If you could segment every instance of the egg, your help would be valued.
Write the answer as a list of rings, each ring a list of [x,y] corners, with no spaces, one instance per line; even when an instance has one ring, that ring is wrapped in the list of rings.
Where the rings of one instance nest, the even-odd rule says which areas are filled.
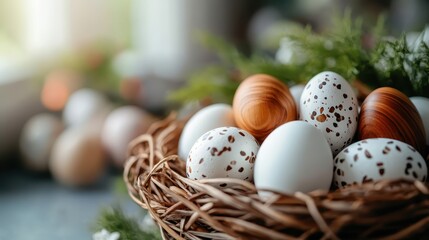
[[[371,138],[390,138],[404,142],[414,147],[423,155],[425,155],[426,141],[424,125],[420,116],[416,108],[406,95],[393,88],[387,87],[383,87],[375,90],[367,96],[362,104],[359,120],[359,127],[358,136],[359,140]]]
[[[234,119],[232,107],[230,105],[226,104],[219,103],[208,106],[200,110],[193,115],[185,125],[180,137],[178,145],[178,152],[179,156],[182,160],[186,161],[187,158],[192,147],[197,140],[201,136],[205,133],[211,130],[219,127],[228,126],[232,127],[236,126]]]
[[[60,135],[64,128],[63,124],[60,118],[55,115],[47,113],[43,113],[34,116],[26,123],[22,131],[20,141],[20,149],[24,166],[30,170],[38,172],[44,172],[48,171],[48,166],[51,150],[56,139]]]
[[[69,99],[64,109],[63,114],[63,119],[66,125],[71,127],[85,124],[93,118],[96,117],[108,107],[108,103],[104,96],[100,93],[96,91],[89,89],[80,89],[72,94]]]
[[[341,76],[334,72],[326,71],[318,74],[311,79],[307,84],[301,96],[300,103],[300,118],[305,121],[315,126],[322,131],[329,143],[332,151],[334,155],[341,151],[345,147],[351,143],[358,124],[358,102],[354,91],[347,81]]]
[[[287,86],[272,76],[263,74],[256,74],[245,79],[240,85],[236,91],[233,101],[233,105],[234,117],[238,127],[247,131],[255,137],[260,143],[277,127],[287,122],[297,119],[297,113],[294,100]]]
[[[302,94],[302,93],[305,88],[305,85],[298,84],[300,85],[295,85],[289,88],[291,94],[295,102],[296,107],[297,111],[297,117],[299,114],[300,99]]]
[[[336,186],[343,187],[352,184],[358,184],[370,181],[385,180],[407,179],[425,181],[427,177],[427,166],[425,161],[421,155],[412,146],[397,140],[382,138],[375,138],[359,141],[349,146],[339,153],[334,160],[334,182]]]
[[[419,113],[424,125],[426,138],[426,145],[429,146],[429,98],[428,98],[416,96],[414,97],[410,97],[410,99],[416,108]]]
[[[67,129],[59,136],[53,147],[49,164],[49,168],[54,178],[59,182],[64,185],[77,187],[86,186],[96,183],[104,173],[106,164],[105,155],[98,134],[93,130],[91,125],[84,125]]]
[[[194,180],[216,178],[235,178],[249,181],[253,181],[253,167],[259,147],[258,143],[254,137],[244,130],[234,127],[221,127],[212,130],[201,136],[193,146],[187,159],[186,168],[187,177]],[[227,187],[227,183],[221,183],[219,187]]]
[[[126,157],[127,148],[130,141],[142,134],[145,133],[149,126],[155,121],[154,117],[135,106],[123,106],[111,112],[105,121],[102,130],[101,137],[104,148],[110,155],[116,167],[123,167]]]
[[[273,131],[265,140],[262,144],[257,155],[254,173],[254,182],[260,196],[265,198],[271,195],[267,190],[287,194],[292,194],[296,192],[309,192],[318,189],[329,191],[333,175],[333,156],[329,145],[322,132],[315,127],[303,121],[293,121],[282,125]]]

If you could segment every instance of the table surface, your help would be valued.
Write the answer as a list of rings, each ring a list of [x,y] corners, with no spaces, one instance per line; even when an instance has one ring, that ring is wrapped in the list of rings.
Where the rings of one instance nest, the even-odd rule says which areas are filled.
[[[138,217],[143,215],[143,211],[126,196],[115,193],[114,186],[119,173],[109,173],[101,183],[96,186],[85,189],[77,189],[62,186],[53,180],[48,176],[35,176],[23,171],[17,170],[12,171],[0,172],[0,239],[28,240],[51,239],[73,240],[80,239],[92,239],[92,228],[96,223],[97,217],[103,207],[110,207],[119,204],[126,214],[132,217]]]

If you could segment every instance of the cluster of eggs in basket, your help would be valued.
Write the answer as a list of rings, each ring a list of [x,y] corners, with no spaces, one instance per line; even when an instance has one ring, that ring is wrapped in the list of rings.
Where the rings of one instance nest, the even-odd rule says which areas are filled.
[[[186,173],[188,178],[195,180],[221,178],[226,181],[206,181],[219,187],[227,187],[235,182],[228,179],[240,179],[254,183],[260,194],[265,194],[264,190],[283,193],[306,192],[318,189],[329,190],[332,184],[339,187],[384,179],[407,179],[425,181],[427,176],[427,166],[424,158],[428,142],[429,118],[429,99],[419,98],[413,102],[400,91],[386,87],[377,89],[368,95],[360,107],[356,95],[353,89],[343,77],[333,72],[326,71],[316,75],[306,85],[289,88],[274,77],[262,74],[250,76],[241,83],[235,94],[232,106],[225,104],[216,104],[203,108],[192,117],[185,126],[179,140],[179,157],[186,161]]]

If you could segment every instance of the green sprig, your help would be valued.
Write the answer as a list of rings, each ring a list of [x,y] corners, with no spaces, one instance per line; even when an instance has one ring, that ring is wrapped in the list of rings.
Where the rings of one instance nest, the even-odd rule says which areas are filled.
[[[243,55],[238,49],[224,41],[208,34],[200,35],[201,42],[219,56],[220,63],[208,66],[192,75],[186,86],[171,95],[171,99],[182,103],[209,98],[215,102],[231,102],[235,90],[243,79],[252,74],[261,73],[269,74],[290,85],[307,82],[315,75],[323,71],[335,71],[349,81],[359,80],[373,88],[388,86],[394,87],[402,91],[409,96],[418,95],[429,97],[429,47],[422,41],[412,52],[408,48],[404,36],[397,39],[382,39],[386,32],[384,25],[385,19],[383,15],[379,17],[374,27],[365,31],[363,18],[352,18],[351,11],[345,11],[344,15],[334,17],[328,30],[320,33],[314,32],[310,27],[296,28],[285,36],[305,58],[305,62],[293,61],[287,64],[282,64],[271,57],[266,55],[255,53],[250,56]],[[421,40],[425,33],[422,33]]]
[[[102,209],[102,210],[98,218],[97,223],[94,229],[95,231],[99,231],[105,229],[110,232],[119,232],[121,240],[131,240],[152,239],[156,240],[162,238],[158,232],[146,232],[142,230],[136,220],[125,216],[125,215],[119,207],[116,207],[111,209],[110,208]]]

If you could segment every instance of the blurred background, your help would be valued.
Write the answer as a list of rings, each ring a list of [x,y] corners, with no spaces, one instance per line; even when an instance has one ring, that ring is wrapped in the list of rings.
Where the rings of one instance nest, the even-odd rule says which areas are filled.
[[[407,31],[407,38],[416,38],[429,21],[429,2],[424,0],[342,1],[338,0],[302,1],[260,0],[120,0],[0,0],[0,239],[89,239],[100,208],[118,203],[123,206],[128,214],[138,216],[139,209],[123,194],[117,192],[128,142],[145,131],[150,124],[180,105],[167,99],[169,93],[184,86],[192,73],[211,63],[219,61],[214,52],[207,49],[197,40],[200,33],[209,33],[231,43],[245,53],[259,51],[275,59],[283,34],[296,25],[311,25],[315,32],[330,28],[329,21],[332,14],[350,9],[353,16],[361,16],[370,27],[375,24],[380,14],[385,14],[387,34],[393,37]]]

